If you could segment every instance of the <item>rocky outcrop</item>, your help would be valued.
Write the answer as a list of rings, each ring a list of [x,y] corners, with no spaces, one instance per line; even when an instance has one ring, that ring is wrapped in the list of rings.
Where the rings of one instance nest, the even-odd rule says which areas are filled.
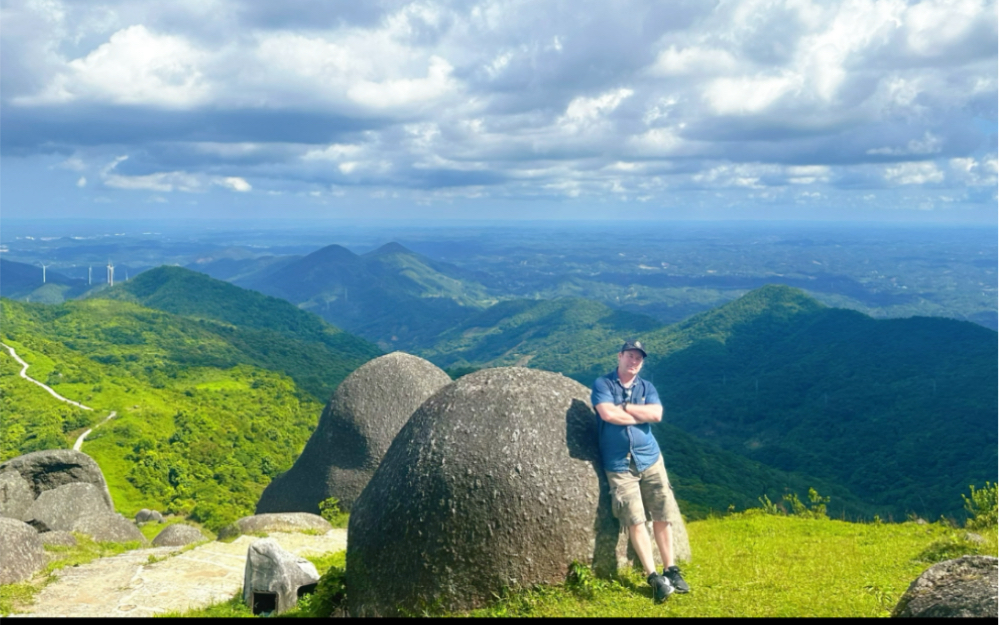
[[[78,545],[77,539],[71,532],[65,531],[49,531],[38,535],[43,545],[63,546],[68,547],[74,547]]]
[[[435,604],[452,611],[480,607],[503,589],[564,581],[571,561],[589,562],[602,574],[616,568],[617,523],[612,519],[605,477],[600,467],[596,435],[596,417],[589,403],[590,389],[556,373],[509,367],[483,370],[458,379],[429,398],[402,429],[351,512],[347,557],[349,610],[352,616],[386,616]]]
[[[27,522],[41,532],[59,530],[72,531],[76,522],[82,517],[112,515],[112,511],[108,506],[100,489],[93,484],[80,482],[64,484],[51,490],[45,490],[34,501],[26,514]]]
[[[104,478],[97,463],[87,455],[73,450],[58,449],[34,452],[13,458],[0,465],[0,474],[11,471],[18,473],[28,484],[32,490],[34,500],[44,492],[71,483],[91,483],[101,492],[108,508],[113,510],[113,503]]]
[[[892,613],[892,617],[981,617],[993,619],[997,618],[997,597],[999,593],[997,558],[986,556],[964,556],[960,558],[939,563],[929,568],[912,583],[899,601]]]
[[[0,516],[25,521],[27,512],[34,500],[35,494],[27,481],[22,478],[18,472],[11,470],[0,472]]]
[[[152,543],[154,547],[171,546],[184,546],[203,541],[207,539],[198,528],[189,525],[177,523],[166,527],[153,539]]]
[[[99,542],[111,542],[122,543],[136,541],[145,544],[149,542],[138,528],[130,521],[119,514],[105,512],[100,514],[89,515],[78,518],[71,527],[72,531],[87,535]]]
[[[218,535],[219,539],[226,539],[243,534],[251,534],[263,532],[283,532],[312,531],[325,533],[332,529],[332,525],[320,516],[308,513],[270,513],[250,516],[241,518],[219,531]]]
[[[252,543],[248,549],[244,575],[243,599],[252,609],[254,614],[267,613],[279,614],[295,607],[302,588],[315,587],[319,580],[319,575],[314,565],[306,559],[286,551],[273,539],[265,538]]]
[[[150,510],[144,508],[137,513],[134,520],[138,523],[155,522],[160,523],[164,523],[165,519],[161,513],[155,510]]]
[[[426,360],[400,352],[394,352],[370,361],[356,370],[341,383],[323,412],[316,430],[307,443],[301,455],[290,470],[274,479],[263,493],[256,507],[257,513],[298,511],[316,513],[320,502],[335,496],[345,510],[349,510],[370,479],[396,434],[425,399],[451,380],[441,369]]]
[[[21,521],[5,517],[0,517],[0,584],[10,584],[20,582],[28,579],[36,572],[42,569],[47,561],[43,545],[37,533],[32,527]]]

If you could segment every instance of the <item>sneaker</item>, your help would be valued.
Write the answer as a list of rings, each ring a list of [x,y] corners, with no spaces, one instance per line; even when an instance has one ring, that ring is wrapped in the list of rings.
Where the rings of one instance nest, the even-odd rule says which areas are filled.
[[[659,604],[664,602],[674,590],[673,587],[668,579],[656,573],[653,573],[648,576],[647,580],[650,586],[652,586],[654,593],[653,595],[654,603]]]
[[[675,592],[683,594],[689,592],[690,588],[688,584],[682,577],[680,569],[676,566],[673,566],[663,570],[663,576],[669,581]]]

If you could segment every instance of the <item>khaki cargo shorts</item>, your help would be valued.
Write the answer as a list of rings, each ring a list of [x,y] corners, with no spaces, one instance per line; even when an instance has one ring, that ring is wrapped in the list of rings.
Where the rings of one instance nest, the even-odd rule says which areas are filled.
[[[630,526],[648,521],[669,522],[667,515],[667,489],[671,489],[661,454],[656,462],[642,472],[638,472],[633,458],[628,472],[606,472],[611,493],[613,514],[623,524]]]

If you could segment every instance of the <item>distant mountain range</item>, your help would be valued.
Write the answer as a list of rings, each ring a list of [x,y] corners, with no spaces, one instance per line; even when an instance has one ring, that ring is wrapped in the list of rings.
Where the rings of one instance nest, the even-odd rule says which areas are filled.
[[[366,254],[358,255],[339,245],[330,245],[306,256],[289,261],[244,261],[243,268],[255,263],[263,265],[258,271],[233,280],[234,284],[287,300],[322,317],[331,323],[376,343],[384,350],[405,349],[430,342],[440,333],[477,311],[495,302],[482,285],[475,281],[471,273],[449,264],[432,260],[410,251],[396,243],[390,243]],[[224,266],[228,272],[240,272],[232,262]],[[221,273],[223,265],[215,265],[211,268]]]
[[[0,296],[12,299],[28,299],[33,302],[54,304],[80,296],[90,288],[84,280],[70,278],[50,269],[45,271],[45,280],[43,284],[43,271],[42,267],[0,258]]]

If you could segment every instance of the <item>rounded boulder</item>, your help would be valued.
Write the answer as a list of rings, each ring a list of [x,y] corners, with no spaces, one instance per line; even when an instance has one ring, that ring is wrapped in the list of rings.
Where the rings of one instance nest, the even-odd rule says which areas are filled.
[[[617,524],[611,516],[606,481],[599,464],[595,417],[586,387],[559,374],[515,367],[482,370],[461,378],[440,390],[420,406],[395,440],[350,514],[347,560],[349,610],[352,616],[391,616],[435,604],[452,611],[480,607],[503,589],[564,581],[573,560],[591,564],[597,572],[616,569]]]
[[[31,578],[33,574],[43,568],[47,561],[43,545],[35,529],[23,522],[12,518],[0,517],[0,565],[0,584],[10,584],[20,582]]]
[[[152,543],[154,547],[173,546],[184,546],[203,541],[207,539],[198,528],[189,525],[177,523],[166,527],[153,539]]]
[[[16,471],[11,470],[0,473],[0,516],[25,521],[27,512],[34,501],[35,495],[30,485]]]
[[[305,531],[326,533],[332,529],[330,523],[321,517],[310,513],[295,513],[274,513],[260,514],[241,518],[220,530],[218,535],[219,539],[225,539],[242,534],[248,534],[274,532],[298,532]]]
[[[39,531],[72,531],[75,523],[83,517],[109,515],[113,514],[106,502],[100,489],[91,483],[78,482],[66,484],[40,494],[26,513],[27,521]]]
[[[349,510],[370,479],[396,435],[424,400],[451,381],[445,372],[426,360],[401,352],[394,352],[369,361],[351,373],[339,386],[321,415],[317,428],[292,468],[272,481],[264,491],[256,507],[256,513],[291,512],[318,512],[320,502],[335,496],[345,510]]]
[[[136,541],[145,544],[149,542],[135,524],[119,514],[105,512],[100,514],[88,515],[77,519],[73,524],[71,530],[87,535],[99,542],[109,542],[122,543]]]
[[[998,617],[996,598],[999,591],[999,558],[977,555],[962,557],[933,565],[912,582],[892,612],[893,617],[951,618],[956,617],[973,617],[994,619]]]
[[[54,449],[33,452],[13,458],[0,464],[0,474],[9,471],[16,471],[30,486],[36,499],[44,492],[70,483],[88,483],[94,485],[101,493],[108,508],[113,510],[114,506],[104,477],[98,465],[90,456],[78,451],[63,449]]]

